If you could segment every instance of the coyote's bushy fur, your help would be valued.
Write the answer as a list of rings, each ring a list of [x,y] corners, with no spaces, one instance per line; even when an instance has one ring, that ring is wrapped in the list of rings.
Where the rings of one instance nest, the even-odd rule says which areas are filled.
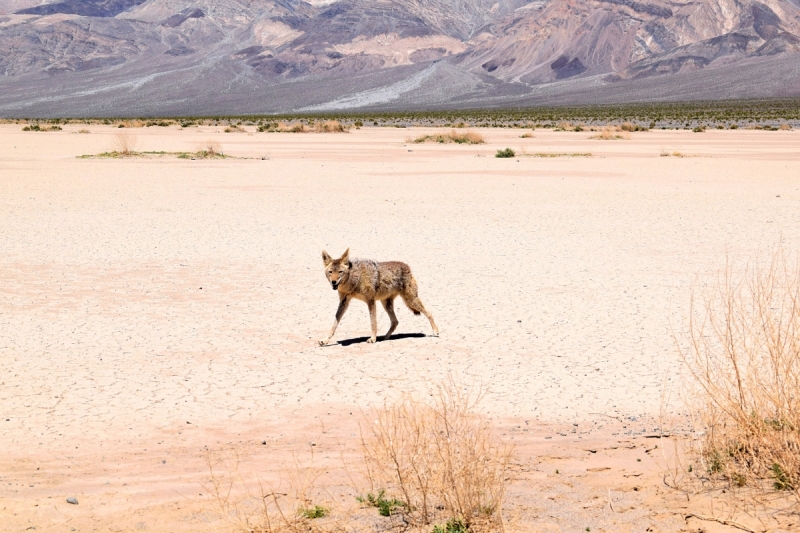
[[[417,284],[408,265],[401,262],[378,262],[370,260],[349,260],[349,249],[338,259],[334,259],[324,250],[322,256],[325,267],[326,276],[333,289],[338,291],[339,303],[333,326],[327,338],[318,342],[323,346],[332,338],[341,319],[353,298],[361,300],[367,303],[370,315],[372,336],[367,342],[376,343],[377,333],[376,302],[381,301],[392,323],[384,338],[388,340],[398,324],[393,305],[395,297],[400,296],[415,315],[424,314],[430,322],[434,336],[438,336],[439,332],[432,316],[424,307],[418,296]]]

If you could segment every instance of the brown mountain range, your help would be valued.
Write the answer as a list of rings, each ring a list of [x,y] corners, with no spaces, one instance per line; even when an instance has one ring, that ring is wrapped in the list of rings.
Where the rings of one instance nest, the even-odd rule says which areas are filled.
[[[800,94],[800,0],[586,0],[316,0],[309,2],[292,0],[8,0],[0,4],[0,116],[41,116],[187,114],[192,115],[401,108],[448,108],[791,96]]]

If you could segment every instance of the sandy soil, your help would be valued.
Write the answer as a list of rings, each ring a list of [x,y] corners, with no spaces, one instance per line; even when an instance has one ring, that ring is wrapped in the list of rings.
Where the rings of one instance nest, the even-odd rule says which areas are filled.
[[[518,530],[671,531],[709,526],[685,515],[711,513],[707,499],[692,499],[663,485],[666,442],[653,452],[660,429],[683,424],[678,350],[692,286],[710,281],[727,259],[764,255],[781,238],[789,251],[800,250],[800,133],[751,131],[643,132],[619,141],[590,140],[590,133],[535,132],[535,138],[522,139],[520,130],[481,130],[489,144],[478,146],[412,144],[405,141],[429,130],[368,128],[345,134],[221,133],[222,127],[129,129],[143,151],[192,151],[211,139],[236,160],[188,160],[173,158],[77,159],[112,149],[113,128],[69,126],[62,132],[22,132],[19,125],[3,125],[0,136],[0,531],[201,531],[220,526],[205,488],[208,449],[240,453],[245,471],[269,478],[294,454],[315,450],[324,469],[356,453],[358,420],[364,410],[404,391],[421,393],[447,377],[488,390],[482,409],[519,450],[509,502],[519,513]],[[337,256],[349,246],[353,256],[409,262],[420,285],[420,295],[443,333],[430,338],[428,322],[399,305],[397,339],[369,346],[367,306],[354,302],[329,347],[316,346],[331,325],[337,300],[322,274],[321,249]],[[495,159],[494,151],[507,147],[526,153],[592,153],[591,157]],[[388,328],[388,318],[379,309],[379,330]],[[661,151],[680,152],[688,157],[660,157]]]

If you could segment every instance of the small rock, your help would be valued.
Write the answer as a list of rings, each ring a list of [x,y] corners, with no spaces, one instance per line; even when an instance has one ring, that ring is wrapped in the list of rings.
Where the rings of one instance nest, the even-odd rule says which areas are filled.
[[[268,443],[266,441],[262,441],[262,445],[266,445]]]
[[[78,505],[79,502],[78,501],[75,497],[70,497],[66,499],[67,503],[75,505]]]
[[[162,464],[166,464],[166,460],[162,460],[161,462]]]

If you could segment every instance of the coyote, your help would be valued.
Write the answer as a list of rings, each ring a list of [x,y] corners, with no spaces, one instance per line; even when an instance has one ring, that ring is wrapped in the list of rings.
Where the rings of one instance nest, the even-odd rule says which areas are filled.
[[[383,339],[389,339],[399,323],[395,314],[393,304],[395,297],[400,296],[415,315],[424,314],[430,322],[434,336],[438,336],[439,332],[432,316],[424,307],[417,294],[417,284],[408,265],[401,262],[377,262],[370,260],[349,260],[349,247],[340,258],[335,260],[326,252],[321,252],[325,268],[326,276],[333,289],[338,291],[339,303],[333,326],[327,338],[318,342],[322,347],[332,338],[339,323],[353,298],[361,300],[367,303],[370,315],[372,335],[367,342],[372,343],[376,342],[377,332],[376,301],[381,301],[391,321],[390,327]]]

